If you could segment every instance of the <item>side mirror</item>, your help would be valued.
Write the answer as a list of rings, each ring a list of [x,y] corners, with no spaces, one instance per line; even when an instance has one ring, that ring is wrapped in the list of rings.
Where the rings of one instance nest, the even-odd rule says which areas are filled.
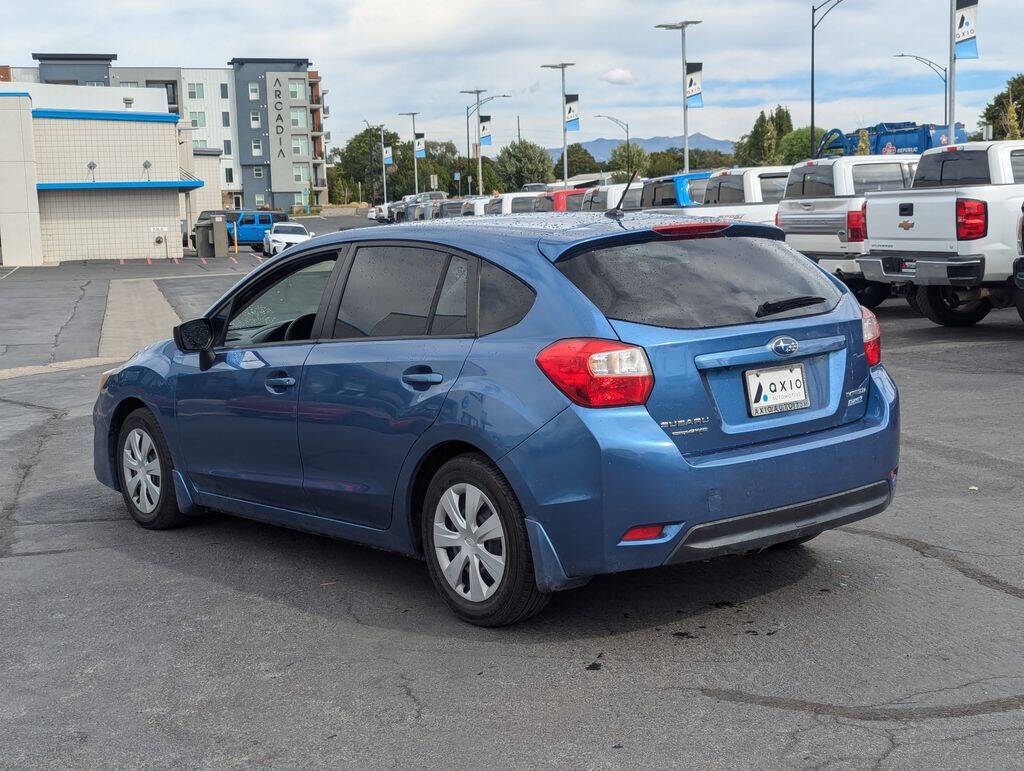
[[[316,233],[312,231],[309,231],[308,234],[310,238],[315,237],[316,235]]]
[[[200,317],[180,324],[173,329],[173,335],[174,341],[179,350],[186,353],[207,351],[211,349],[213,342],[213,332],[210,320],[204,317]]]

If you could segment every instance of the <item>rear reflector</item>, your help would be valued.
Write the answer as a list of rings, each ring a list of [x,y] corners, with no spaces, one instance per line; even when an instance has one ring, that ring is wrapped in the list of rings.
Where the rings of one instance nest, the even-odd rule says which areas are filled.
[[[861,307],[863,342],[867,362],[870,367],[877,366],[881,360],[881,335],[880,326],[874,313],[863,306]]]
[[[653,226],[652,230],[663,237],[678,238],[696,238],[714,236],[728,227],[731,223],[715,221],[700,221],[689,223],[677,223]]]
[[[638,541],[653,540],[659,538],[663,535],[664,529],[664,525],[649,525],[635,527],[626,532],[621,540],[624,541]]]
[[[555,386],[576,404],[587,407],[615,407],[641,405],[645,403],[653,388],[654,380],[650,365],[643,348],[604,339],[578,338],[557,341],[541,351],[536,360],[539,367]]]
[[[866,218],[866,202],[862,205],[861,210],[847,211],[847,242],[862,242],[867,239]]]
[[[987,202],[974,199],[957,199],[956,206],[957,239],[961,241],[982,239],[987,235]]]

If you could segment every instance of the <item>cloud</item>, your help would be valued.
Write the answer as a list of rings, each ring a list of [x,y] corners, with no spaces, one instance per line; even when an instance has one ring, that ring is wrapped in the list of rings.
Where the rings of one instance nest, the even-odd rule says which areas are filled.
[[[629,69],[621,68],[614,68],[605,72],[600,78],[601,80],[614,85],[629,85],[634,83],[636,79]]]

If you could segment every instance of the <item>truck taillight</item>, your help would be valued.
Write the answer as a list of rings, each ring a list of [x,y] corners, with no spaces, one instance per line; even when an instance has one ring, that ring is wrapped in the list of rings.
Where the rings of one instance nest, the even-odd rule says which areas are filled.
[[[645,403],[653,388],[654,380],[650,365],[643,348],[611,340],[584,338],[559,340],[540,351],[536,360],[539,367],[555,386],[576,404],[588,407],[611,407],[641,405]]]
[[[962,241],[982,239],[987,235],[987,202],[974,199],[957,199],[956,208],[957,240]]]
[[[866,205],[866,201],[859,210],[847,211],[847,242],[862,242],[866,240],[867,236]]]
[[[780,227],[780,214],[778,210],[777,209],[775,215],[774,219],[774,223],[776,227]]]
[[[864,349],[868,365],[872,367],[878,365],[881,360],[881,335],[880,326],[874,313],[861,305],[862,329]]]

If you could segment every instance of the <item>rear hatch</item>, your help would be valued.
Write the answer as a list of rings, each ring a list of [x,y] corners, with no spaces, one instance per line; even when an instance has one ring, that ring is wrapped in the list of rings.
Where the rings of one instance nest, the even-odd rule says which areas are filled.
[[[643,243],[592,249],[555,264],[608,318],[622,341],[644,347],[654,374],[654,386],[646,406],[651,415],[685,456],[731,451],[749,453],[765,443],[790,441],[861,419],[865,414],[870,375],[864,352],[859,305],[803,257],[779,241],[761,238],[720,236],[711,238],[649,241]],[[784,301],[802,298],[787,308]]]

